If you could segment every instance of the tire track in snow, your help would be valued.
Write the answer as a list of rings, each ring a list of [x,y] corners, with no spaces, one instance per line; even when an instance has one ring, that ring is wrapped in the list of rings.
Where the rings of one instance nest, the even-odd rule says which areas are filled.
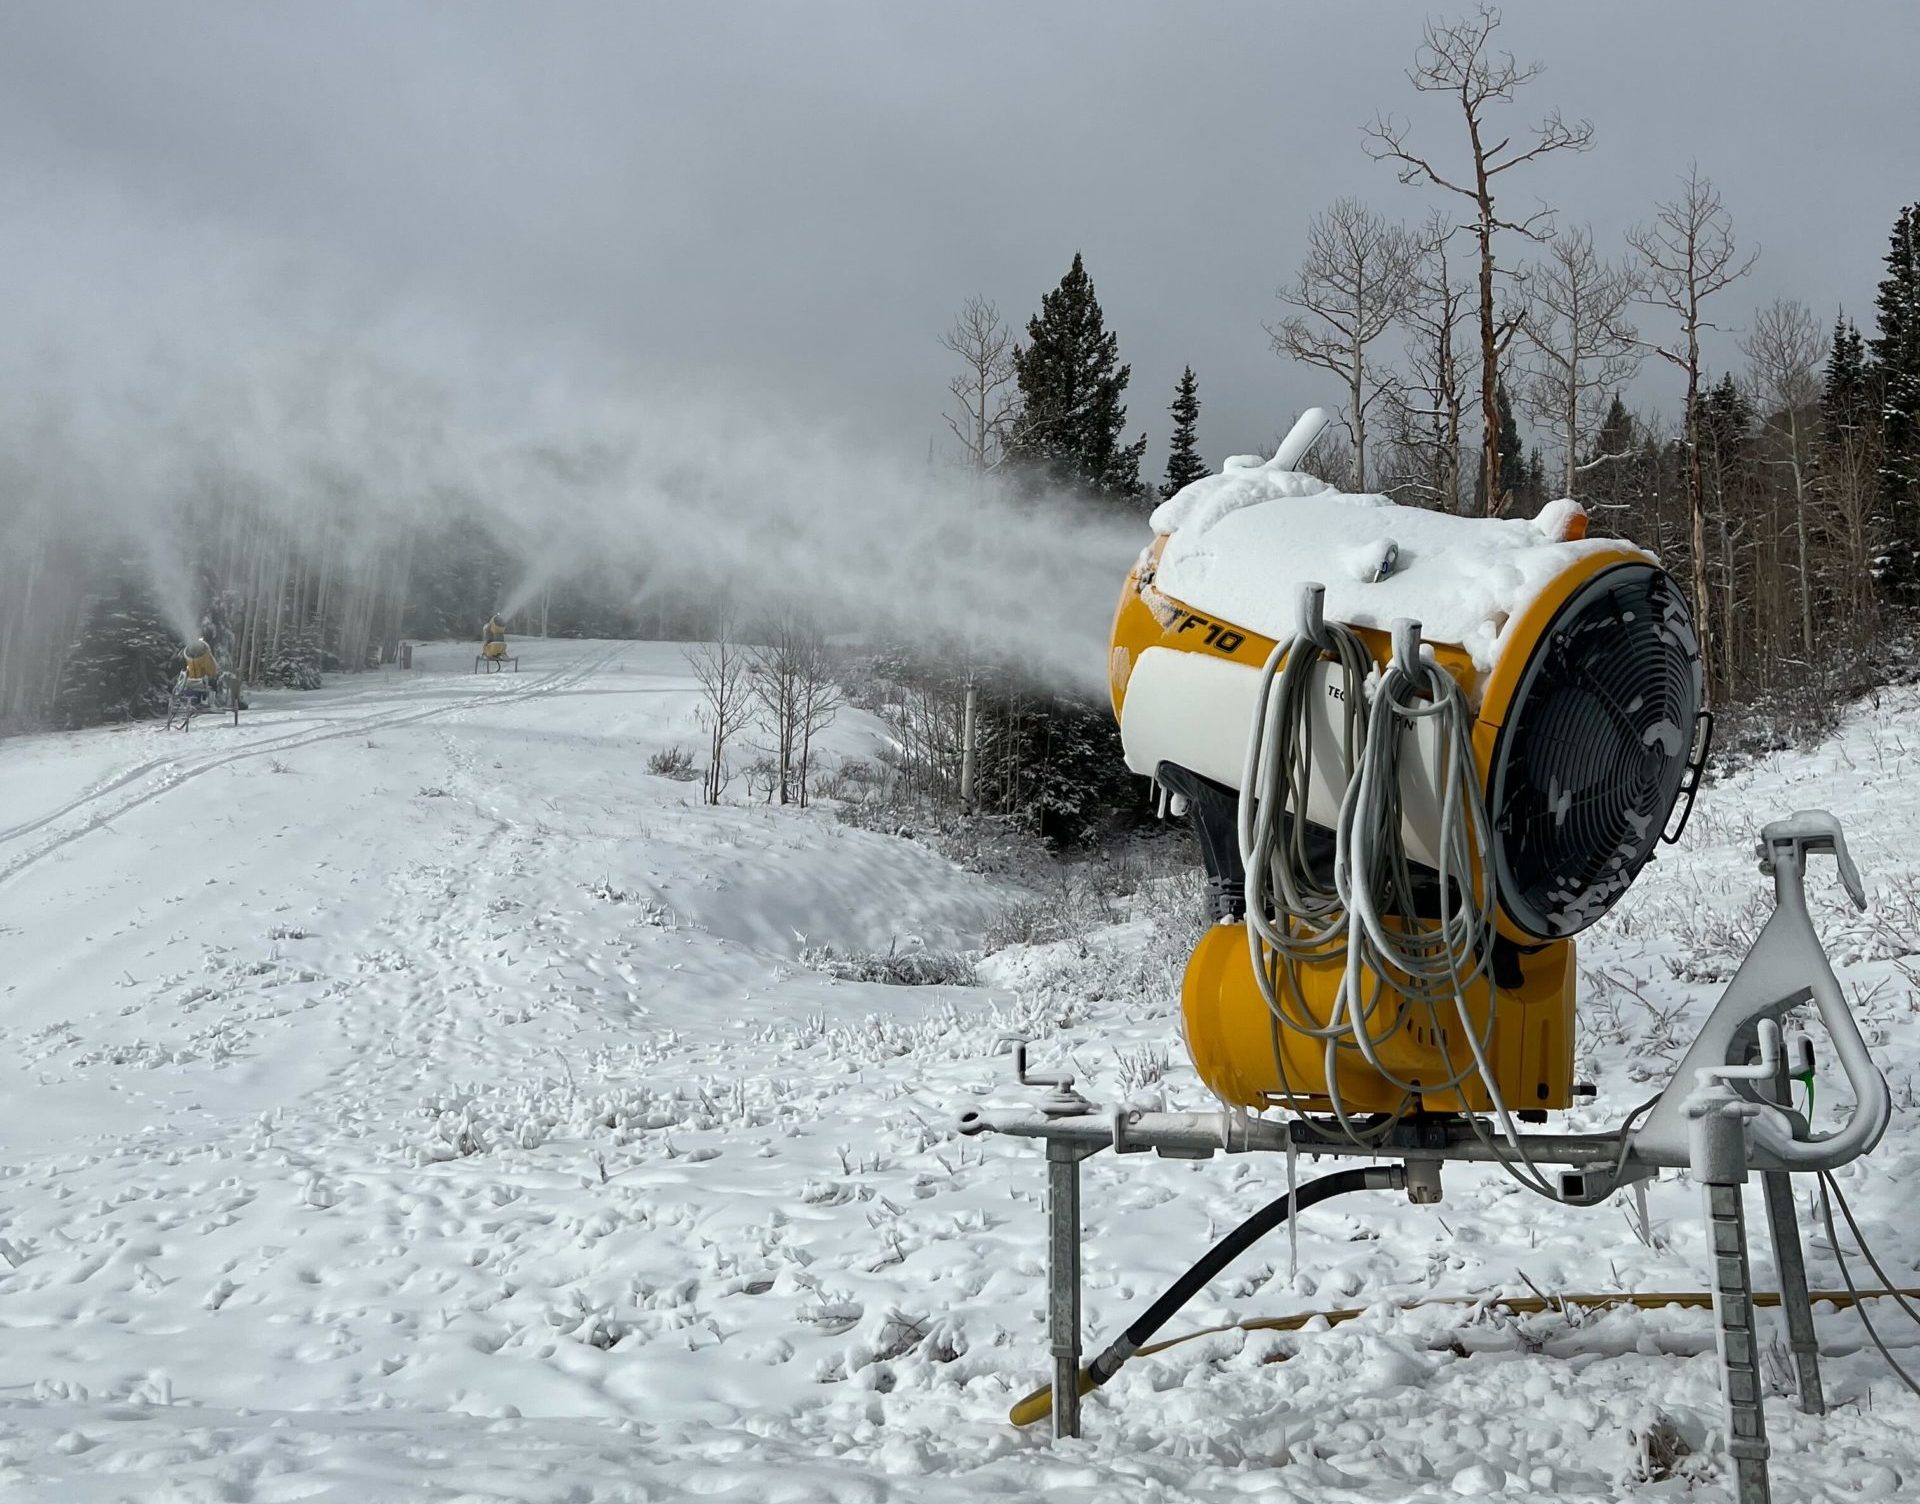
[[[85,822],[0,865],[0,887],[53,853],[208,772],[241,761],[373,731],[399,729],[467,711],[524,703],[559,693],[579,683],[621,655],[626,648],[616,647],[557,669],[526,686],[483,695],[472,694],[452,703],[383,712],[320,730],[305,728],[211,755],[155,758],[100,784],[55,811],[0,834],[0,845],[5,845],[77,815],[87,815]],[[158,775],[163,781],[105,809],[97,808],[104,799]]]

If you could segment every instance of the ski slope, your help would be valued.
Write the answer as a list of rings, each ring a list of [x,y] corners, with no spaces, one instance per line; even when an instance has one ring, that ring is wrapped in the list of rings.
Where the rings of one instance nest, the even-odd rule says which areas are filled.
[[[700,743],[694,687],[673,645],[527,642],[520,675],[470,676],[471,647],[423,649],[413,671],[261,698],[238,730],[207,720],[185,735],[152,726],[0,742],[0,1386],[0,1496],[31,1501],[920,1501],[1610,1499],[1720,1496],[1712,1328],[1698,1311],[1498,1317],[1469,1309],[1395,1309],[1423,1297],[1704,1288],[1699,1194],[1677,1178],[1654,1186],[1646,1239],[1621,1203],[1572,1212],[1535,1200],[1492,1172],[1452,1172],[1442,1206],[1353,1197],[1305,1217],[1293,1273],[1284,1236],[1253,1252],[1174,1325],[1369,1305],[1360,1322],[1299,1336],[1224,1334],[1130,1365],[1088,1409],[1086,1439],[1058,1445],[1005,1423],[1006,1406],[1044,1373],[1042,1164],[1032,1146],[953,1135],[962,1108],[1014,1096],[996,1040],[1022,1029],[1042,1061],[1069,1056],[1088,1095],[1207,1105],[1180,1055],[1171,1007],[1186,922],[1170,883],[1059,942],[989,956],[977,987],[903,988],[835,980],[801,964],[806,947],[967,949],[1027,894],[816,810],[699,806],[696,788],[647,773],[650,752]],[[1664,856],[1583,948],[1581,1070],[1602,1092],[1572,1123],[1598,1127],[1655,1089],[1766,908],[1750,845],[1765,818],[1817,804],[1841,814],[1876,903],[1859,917],[1826,887],[1815,909],[1893,1083],[1897,1118],[1881,1150],[1841,1178],[1891,1273],[1920,1284],[1919,1016],[1907,971],[1920,947],[1920,703],[1904,691],[1856,714],[1831,744],[1756,767],[1708,791],[1683,848]],[[1278,1191],[1279,1164],[1100,1156],[1085,1166],[1088,1336],[1108,1337],[1228,1226]],[[1778,1499],[1850,1500],[1920,1495],[1920,1405],[1897,1388],[1847,1312],[1819,1315],[1832,1415],[1818,1422],[1771,1402]],[[1635,1482],[1635,1431],[1664,1414],[1696,1452],[1667,1483]],[[829,734],[829,757],[870,756],[883,730],[850,710]],[[1839,1285],[1823,1232],[1806,1221],[1813,1283]],[[1920,1333],[1886,1310],[1882,1330],[1920,1367]]]

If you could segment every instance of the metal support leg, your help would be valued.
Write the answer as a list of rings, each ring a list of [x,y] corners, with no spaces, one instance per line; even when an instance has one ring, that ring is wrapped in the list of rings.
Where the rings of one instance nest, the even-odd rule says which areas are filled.
[[[1761,1178],[1770,1239],[1779,1276],[1781,1308],[1794,1361],[1798,1404],[1803,1413],[1818,1416],[1826,1413],[1817,1346],[1808,1290],[1803,1247],[1797,1224],[1791,1178],[1787,1172],[1763,1172]],[[1784,1056],[1772,1086],[1773,1100],[1783,1106],[1790,1103],[1790,1081]]]
[[[1751,1286],[1751,1277],[1741,1187],[1710,1184],[1705,1188],[1713,1256],[1713,1293],[1728,1425],[1728,1446],[1734,1467],[1737,1504],[1770,1504],[1767,1445]]]
[[[1080,1196],[1079,1161],[1082,1156],[1075,1145],[1052,1138],[1047,1143],[1048,1179],[1048,1304],[1049,1350],[1053,1363],[1052,1406],[1053,1433],[1056,1438],[1078,1437],[1080,1430],[1079,1372],[1081,1355],[1080,1274]]]
[[[1798,1403],[1803,1413],[1818,1416],[1826,1413],[1819,1363],[1819,1356],[1807,1283],[1802,1242],[1798,1230],[1790,1175],[1784,1172],[1766,1172],[1761,1175],[1770,1237],[1779,1275],[1781,1307],[1794,1360]]]
[[[1761,1109],[1739,1099],[1724,1081],[1703,1080],[1684,1106],[1689,1123],[1689,1159],[1693,1177],[1704,1189],[1710,1245],[1713,1297],[1725,1408],[1728,1451],[1734,1477],[1736,1504],[1770,1504],[1769,1460],[1742,1191],[1748,1177],[1746,1120]]]

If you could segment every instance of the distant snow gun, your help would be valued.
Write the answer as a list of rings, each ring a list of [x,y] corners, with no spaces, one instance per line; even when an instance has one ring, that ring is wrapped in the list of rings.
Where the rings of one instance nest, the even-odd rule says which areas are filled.
[[[509,663],[518,673],[518,656],[508,654],[505,628],[495,613],[483,626],[481,652],[476,656],[474,672],[501,672]]]
[[[1831,854],[1855,903],[1867,902],[1835,819],[1813,810],[1767,825],[1758,849],[1776,909],[1664,1091],[1605,1133],[1527,1132],[1595,1091],[1573,1079],[1576,936],[1604,916],[1689,818],[1710,743],[1697,630],[1684,593],[1651,556],[1623,541],[1590,538],[1579,506],[1556,501],[1532,519],[1468,518],[1341,492],[1298,468],[1328,417],[1310,410],[1268,461],[1236,459],[1162,503],[1114,614],[1108,671],[1127,766],[1155,782],[1163,812],[1192,818],[1206,872],[1211,923],[1192,951],[1182,984],[1182,1036],[1219,1113],[1102,1108],[1075,1092],[1071,1075],[1029,1071],[1024,1041],[1014,1043],[1015,1080],[1044,1093],[1034,1105],[967,1111],[958,1128],[1044,1139],[1049,1167],[1049,1332],[1054,1371],[1048,1404],[1017,1406],[1017,1420],[1051,1412],[1056,1435],[1078,1435],[1080,1396],[1102,1385],[1239,1252],[1319,1201],[1361,1190],[1403,1191],[1415,1203],[1439,1202],[1446,1162],[1495,1164],[1532,1193],[1589,1206],[1670,1168],[1686,1168],[1706,1194],[1728,1440],[1739,1504],[1765,1504],[1768,1457],[1741,1184],[1761,1175],[1802,1408],[1824,1408],[1790,1174],[1829,1172],[1875,1147],[1891,1102],[1812,925],[1805,890],[1809,858]],[[1184,1158],[1263,1151],[1286,1154],[1287,1192],[1230,1233],[1089,1365],[1079,1363],[1079,1161],[1106,1148]],[[1824,1133],[1791,1106],[1790,1082],[1813,1071],[1811,1039],[1782,1032],[1788,1009],[1812,1002],[1854,1096],[1846,1121]],[[1293,1170],[1300,1153],[1373,1161],[1298,1185]]]
[[[236,674],[220,670],[207,641],[201,637],[181,650],[185,661],[169,687],[166,728],[188,730],[194,718],[207,712],[229,712],[236,728],[245,703]]]

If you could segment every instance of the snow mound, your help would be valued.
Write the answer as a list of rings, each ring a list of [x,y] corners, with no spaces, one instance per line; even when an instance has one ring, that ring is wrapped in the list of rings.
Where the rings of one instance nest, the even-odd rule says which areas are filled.
[[[1623,547],[1617,540],[1577,538],[1585,513],[1570,498],[1551,502],[1532,520],[1468,517],[1400,505],[1381,495],[1343,493],[1310,474],[1236,456],[1216,475],[1198,479],[1157,508],[1149,521],[1156,532],[1168,535],[1155,580],[1160,590],[1197,610],[1275,639],[1292,635],[1301,585],[1324,584],[1328,618],[1383,631],[1403,617],[1420,621],[1426,640],[1460,644],[1483,673],[1501,656],[1506,627],[1558,576],[1584,554]]]

